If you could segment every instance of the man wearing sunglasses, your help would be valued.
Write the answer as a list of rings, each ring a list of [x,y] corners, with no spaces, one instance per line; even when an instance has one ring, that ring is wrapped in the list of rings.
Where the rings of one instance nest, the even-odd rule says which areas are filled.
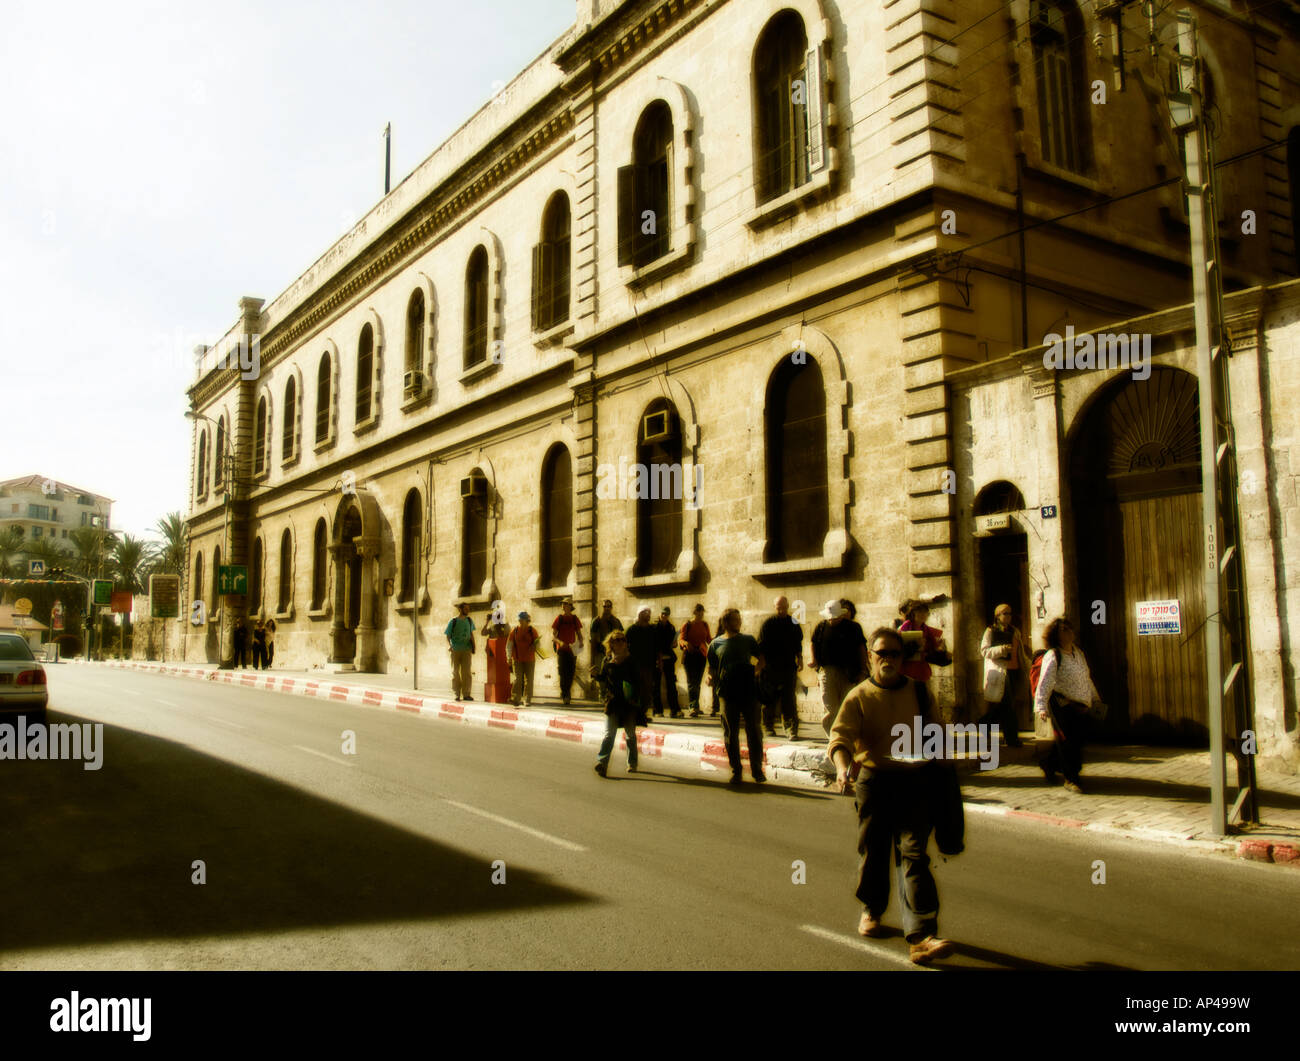
[[[929,868],[928,843],[934,823],[931,808],[931,783],[924,760],[894,756],[894,748],[903,746],[894,733],[899,724],[911,730],[929,714],[929,698],[922,685],[902,673],[903,640],[895,630],[881,626],[868,637],[870,676],[847,695],[832,728],[828,754],[836,766],[838,791],[847,792],[852,761],[861,767],[854,788],[859,816],[858,850],[861,858],[857,897],[863,906],[858,932],[871,938],[883,935],[882,919],[890,896],[891,854],[898,848],[904,928],[913,963],[924,964],[952,953],[952,943],[937,937],[938,892]]]

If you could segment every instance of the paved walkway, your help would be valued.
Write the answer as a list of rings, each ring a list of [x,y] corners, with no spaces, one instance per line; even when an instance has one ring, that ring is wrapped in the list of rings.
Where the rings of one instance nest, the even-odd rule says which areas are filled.
[[[1300,775],[1259,774],[1261,825],[1248,827],[1225,839],[1210,835],[1209,751],[1178,748],[1090,745],[1085,753],[1083,796],[1045,785],[1035,762],[1032,738],[1026,736],[1026,747],[1018,751],[1002,746],[998,769],[982,771],[972,762],[963,765],[963,793],[968,812],[1016,817],[1148,842],[1167,843],[1300,867]],[[603,710],[592,701],[563,706],[557,697],[538,697],[530,709],[475,702],[459,705],[445,684],[431,682],[414,691],[409,675],[338,673],[323,670],[220,671],[214,665],[109,662],[114,665],[400,709],[586,743],[598,742],[603,731]],[[641,755],[690,758],[719,771],[727,767],[718,719],[656,719],[639,737]],[[824,741],[819,725],[803,723],[808,739],[767,738],[764,751],[770,777],[779,783],[826,788]],[[1226,772],[1229,808],[1235,797],[1235,764],[1229,759]]]

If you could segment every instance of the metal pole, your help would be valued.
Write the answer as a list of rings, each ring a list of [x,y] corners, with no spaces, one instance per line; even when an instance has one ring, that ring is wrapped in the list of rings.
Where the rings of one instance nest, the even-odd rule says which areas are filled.
[[[417,591],[412,603],[413,662],[413,690],[418,692],[419,684],[418,616],[419,598]]]

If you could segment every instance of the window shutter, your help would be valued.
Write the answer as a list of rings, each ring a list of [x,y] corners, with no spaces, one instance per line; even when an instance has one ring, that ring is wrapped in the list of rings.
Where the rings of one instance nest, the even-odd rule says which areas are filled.
[[[636,194],[640,181],[638,177],[640,167],[633,165],[619,167],[618,174],[617,205],[618,209],[618,265],[632,265],[636,251],[638,224],[636,205]]]
[[[826,128],[826,79],[821,46],[809,50],[806,55],[805,66],[805,89],[807,132],[807,161],[809,174],[820,172],[827,166],[828,154],[825,142]]]
[[[566,236],[562,240],[551,245],[552,249],[551,271],[554,296],[551,318],[552,327],[570,318],[571,250],[570,238]]]
[[[544,330],[548,325],[545,320],[547,315],[544,310],[544,301],[546,297],[546,289],[543,276],[543,254],[547,243],[543,242],[533,246],[532,252],[532,291],[531,300],[532,326],[534,331]]]

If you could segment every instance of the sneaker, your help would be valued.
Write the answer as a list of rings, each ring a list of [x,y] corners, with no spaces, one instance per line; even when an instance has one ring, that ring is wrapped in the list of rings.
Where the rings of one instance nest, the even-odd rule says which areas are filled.
[[[474,697],[467,695],[462,698],[464,702],[472,702]]]
[[[929,936],[920,941],[911,944],[909,954],[910,959],[914,964],[924,965],[933,960],[945,957],[951,954],[953,947],[952,943],[934,936]]]
[[[680,711],[671,712],[670,717],[674,719],[680,719],[684,717],[683,713]]]
[[[1079,783],[1066,780],[1063,786],[1065,790],[1075,794],[1084,794],[1084,790]]]
[[[798,729],[793,729],[788,732],[788,740],[796,740],[800,739]]]
[[[696,708],[691,710],[689,717],[693,718],[697,718],[701,717],[703,713],[700,709]]]
[[[865,937],[877,938],[882,937],[885,933],[884,927],[879,919],[872,917],[870,913],[864,910],[860,918],[858,929],[858,933]]]
[[[568,706],[570,703],[570,697],[562,697],[562,704]]]
[[[596,773],[604,779],[607,775],[607,764],[602,762],[597,762],[594,767]]]

